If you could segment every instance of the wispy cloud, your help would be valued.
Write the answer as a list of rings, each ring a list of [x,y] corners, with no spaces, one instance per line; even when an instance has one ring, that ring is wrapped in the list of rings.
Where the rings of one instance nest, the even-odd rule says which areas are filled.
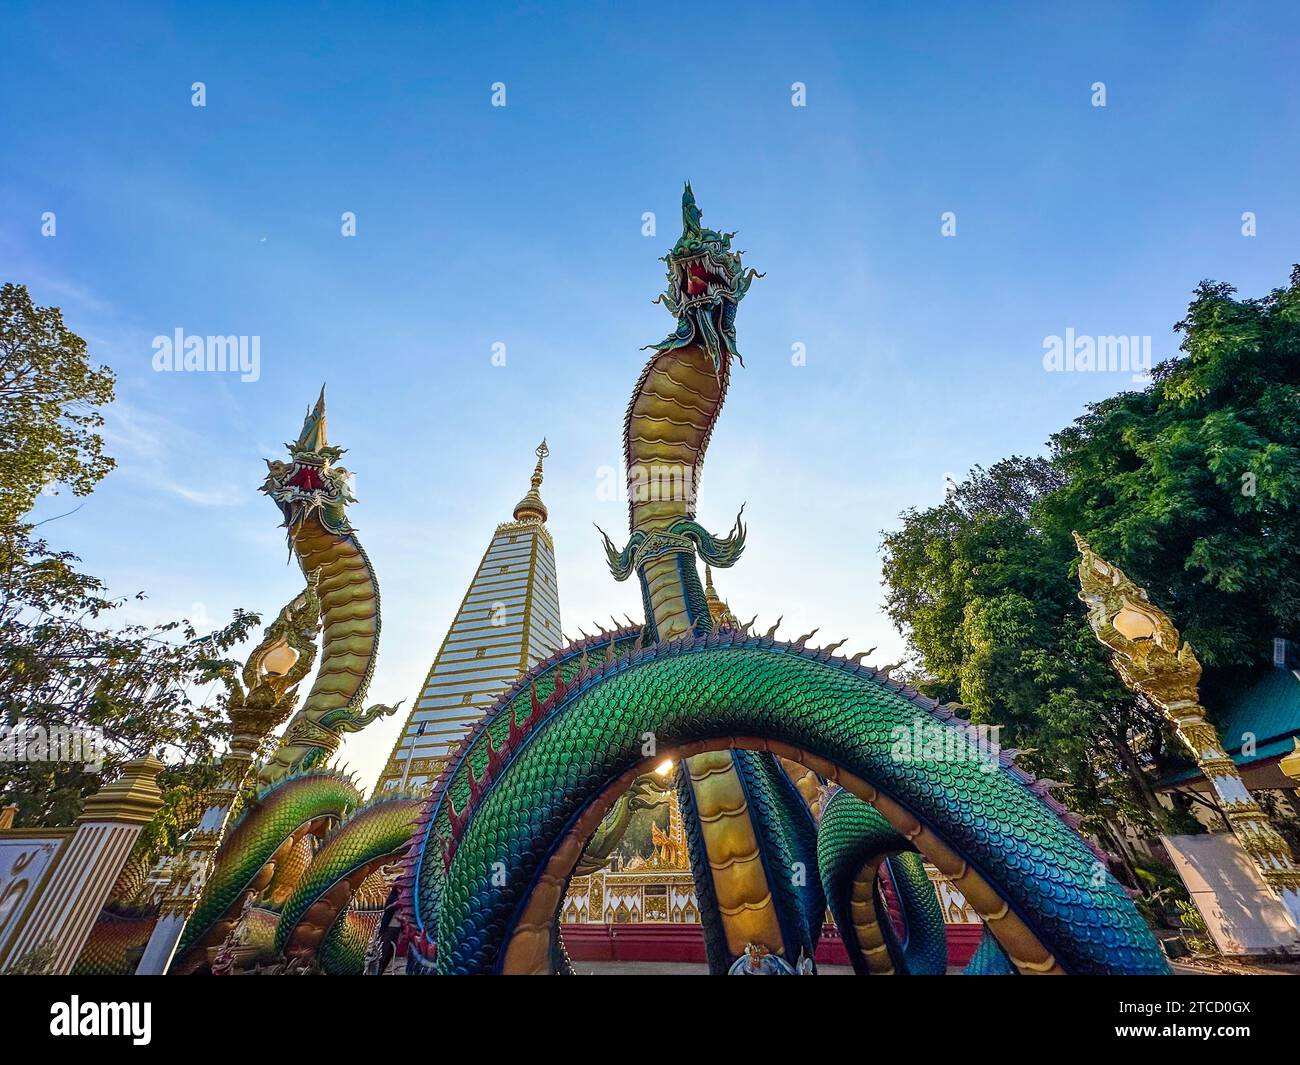
[[[50,304],[80,313],[91,313],[101,316],[109,316],[115,314],[115,308],[111,302],[97,295],[87,287],[64,278],[44,273],[29,276],[28,284],[35,301],[40,304]]]
[[[206,483],[203,488],[180,482],[169,468],[171,455],[190,453],[185,443],[194,436],[189,430],[163,415],[144,411],[119,398],[105,412],[104,439],[110,450],[119,460],[119,471],[121,475],[159,492],[172,495],[194,505],[208,507],[235,507],[246,501],[248,495],[231,483],[219,484]],[[208,467],[204,472],[209,483],[214,472]]]
[[[244,502],[247,493],[241,493],[232,486],[204,491],[186,487],[172,482],[160,482],[159,486],[190,502],[204,506],[237,506]]]

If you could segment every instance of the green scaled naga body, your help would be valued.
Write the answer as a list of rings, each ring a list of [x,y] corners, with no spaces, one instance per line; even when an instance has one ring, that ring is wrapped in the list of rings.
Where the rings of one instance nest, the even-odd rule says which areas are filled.
[[[181,974],[202,970],[208,964],[207,949],[217,947],[237,927],[248,899],[272,892],[277,875],[283,883],[286,868],[300,874],[304,859],[309,860],[316,842],[360,804],[361,794],[349,778],[334,772],[305,772],[280,782],[259,793],[248,805],[222,845],[211,876],[185,929],[171,972]]]
[[[383,868],[399,861],[409,845],[421,805],[418,800],[402,797],[374,801],[354,814],[325,840],[279,912],[273,953],[291,960],[317,957],[325,973],[343,975],[360,972],[366,946],[381,915],[388,891]]]
[[[916,849],[872,805],[841,789],[828,799],[817,832],[817,860],[828,903],[855,974],[943,975],[947,968],[947,949],[942,911],[924,864]],[[1015,970],[987,927],[980,945],[964,972],[973,975],[1011,975]],[[881,869],[887,872],[898,905],[897,928],[879,884]]]
[[[707,447],[726,395],[734,363],[740,362],[735,323],[738,306],[758,273],[744,267],[729,234],[705,227],[689,184],[682,195],[682,235],[667,255],[667,287],[658,299],[676,319],[676,330],[656,345],[638,380],[624,420],[624,456],[628,480],[630,539],[620,552],[606,538],[611,573],[620,581],[635,572],[641,585],[648,635],[662,641],[709,633],[715,626],[699,576],[697,557],[714,566],[729,567],[741,557],[747,533],[739,518],[727,537],[715,537],[695,521],[696,500]],[[805,874],[811,867],[812,819],[780,764],[769,755],[721,750],[689,760],[678,768],[677,784],[712,972],[725,972],[752,944],[794,963],[800,954],[813,955],[824,911],[819,883]]]
[[[865,667],[827,652],[733,632],[637,647],[607,657],[588,653],[583,667],[566,651],[508,692],[478,736],[480,767],[449,771],[424,820],[411,862],[410,901],[426,937],[415,944],[419,956],[443,973],[552,971],[553,924],[568,876],[599,820],[646,765],[642,737],[648,732],[681,758],[733,747],[766,751],[808,766],[865,801],[961,891],[1021,972],[1165,972],[1161,950],[1125,893],[1052,802],[1012,766],[967,759],[940,762],[902,761],[893,756],[896,730],[924,725],[959,730],[940,707]],[[486,742],[494,726],[504,733],[500,741]],[[449,787],[461,797],[438,804]]]
[[[358,731],[378,718],[395,713],[397,706],[376,705],[363,710],[363,702],[375,668],[381,618],[378,586],[373,568],[348,519],[345,508],[353,502],[348,471],[335,464],[344,451],[327,443],[324,388],[316,404],[306,417],[298,441],[288,445],[289,462],[268,460],[268,474],[262,489],[280,508],[292,549],[305,575],[315,574],[323,624],[321,664],[305,702],[289,724],[278,749],[259,772],[259,784],[267,786],[288,775],[325,764],[337,750],[345,733]]]
[[[279,506],[293,553],[318,598],[322,627],[320,664],[304,704],[291,719],[277,748],[257,773],[257,792],[217,855],[213,873],[186,929],[174,971],[192,971],[206,967],[209,953],[235,931],[246,906],[253,900],[256,920],[268,931],[261,961],[273,962],[283,957],[324,964],[331,958],[335,971],[359,969],[358,935],[371,921],[372,910],[352,903],[371,873],[402,856],[417,810],[409,800],[379,804],[383,809],[348,816],[362,801],[351,779],[326,767],[345,735],[397,710],[382,704],[363,709],[363,700],[374,671],[380,627],[379,591],[373,569],[345,512],[353,500],[347,470],[335,464],[344,452],[327,441],[324,389],[308,413],[287,462],[268,461],[268,474],[262,489]],[[356,855],[363,855],[364,877],[348,862]],[[314,885],[323,897],[309,896]]]
[[[798,641],[787,643],[711,615],[696,565],[731,566],[745,545],[740,520],[728,537],[713,537],[695,521],[695,495],[707,445],[724,399],[736,351],[735,310],[756,274],[744,270],[727,234],[704,228],[689,185],[683,198],[683,236],[667,257],[669,289],[662,299],[678,326],[654,351],[638,382],[624,423],[632,534],[622,550],[606,538],[610,569],[618,580],[637,573],[646,613],[644,626],[602,634],[565,648],[515,682],[468,735],[433,788],[407,859],[401,904],[410,935],[408,971],[416,973],[552,973],[566,969],[556,919],[569,880],[603,819],[636,780],[668,758],[674,759],[711,969],[725,973],[737,959],[778,956],[771,969],[788,971],[815,948],[826,898],[851,921],[844,904],[865,866],[886,862],[913,926],[880,942],[895,971],[935,971],[941,964],[931,908],[921,891],[919,854],[951,881],[985,922],[991,943],[978,960],[990,972],[1003,965],[1022,973],[1164,973],[1160,949],[1125,892],[1047,792],[1009,762],[988,756],[946,709],[859,663]],[[790,766],[805,787],[810,772],[843,788],[869,814],[824,853],[807,792],[796,789]],[[943,751],[969,751],[970,757],[934,760],[898,758],[894,737],[930,728],[952,731]],[[858,852],[854,832],[871,837]]]

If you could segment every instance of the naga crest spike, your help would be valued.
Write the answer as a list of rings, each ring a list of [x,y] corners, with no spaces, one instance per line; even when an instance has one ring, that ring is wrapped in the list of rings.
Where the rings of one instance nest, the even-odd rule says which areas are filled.
[[[808,633],[798,638],[795,642],[795,646],[801,648],[805,646],[806,641],[816,634],[820,629],[815,628]]]
[[[696,203],[692,188],[688,179],[684,184],[682,196],[681,210],[683,227],[683,236],[699,238],[702,231],[701,221],[702,213]]]

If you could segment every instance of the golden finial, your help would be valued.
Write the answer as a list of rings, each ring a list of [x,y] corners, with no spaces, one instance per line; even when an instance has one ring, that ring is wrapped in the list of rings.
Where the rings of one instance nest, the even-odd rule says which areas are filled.
[[[1293,924],[1300,928],[1300,870],[1293,861],[1287,844],[1242,782],[1237,765],[1222,746],[1219,735],[1199,701],[1201,665],[1167,614],[1151,603],[1148,594],[1117,567],[1102,559],[1076,531],[1073,535],[1081,557],[1078,573],[1081,599],[1088,607],[1088,620],[1098,640],[1111,651],[1112,664],[1127,687],[1154,703],[1196,760],[1202,773],[1214,790],[1227,823],[1264,878],[1281,899]]]
[[[714,623],[715,630],[726,628],[739,629],[740,625],[727,604],[718,596],[714,587],[710,565],[706,562],[705,567],[706,575],[705,596],[710,615]]]
[[[543,461],[549,454],[549,448],[545,439],[541,443],[536,449],[537,461],[531,479],[531,488],[516,506],[513,515],[516,521],[534,520],[545,523],[549,512],[538,493],[543,480]]]
[[[1201,667],[1190,645],[1181,641],[1179,632],[1167,614],[1151,603],[1146,590],[1138,586],[1117,567],[1100,557],[1076,531],[1074,538],[1081,557],[1078,572],[1081,589],[1078,597],[1088,606],[1088,620],[1098,640],[1112,652],[1112,662],[1126,685],[1150,698],[1163,709],[1186,702],[1197,704]]]

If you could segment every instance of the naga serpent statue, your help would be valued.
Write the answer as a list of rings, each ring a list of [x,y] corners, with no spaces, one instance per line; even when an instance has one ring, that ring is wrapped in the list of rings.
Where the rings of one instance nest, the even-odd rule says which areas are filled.
[[[617,843],[632,811],[657,802],[652,772],[672,760],[711,971],[745,974],[809,972],[827,907],[858,974],[934,974],[947,969],[943,922],[924,862],[937,867],[984,920],[984,936],[966,974],[1167,972],[1161,951],[1130,900],[1043,785],[978,745],[952,712],[831,646],[817,649],[739,624],[698,574],[698,560],[724,568],[738,561],[747,533],[739,518],[728,537],[714,537],[695,521],[695,498],[705,451],[738,356],[734,316],[753,279],[727,235],[704,227],[689,185],[683,197],[683,235],[667,257],[669,289],[660,299],[678,321],[672,335],[654,347],[628,408],[624,437],[631,536],[622,551],[604,538],[612,575],[640,581],[646,622],[575,641],[518,678],[467,735],[425,802],[391,794],[365,807],[351,779],[326,767],[344,735],[397,708],[361,708],[375,661],[380,619],[376,578],[345,513],[353,495],[325,429],[324,391],[284,462],[271,462],[263,490],[279,505],[293,550],[319,601],[324,638],[316,680],[226,837],[187,926],[171,972],[252,968],[358,974],[375,949],[397,862],[408,973],[570,973],[556,918],[569,878],[599,865]],[[104,950],[86,954],[89,971],[120,971],[153,919],[105,924]],[[940,732],[938,751],[900,751],[898,737]]]
[[[203,967],[208,951],[222,943],[241,921],[259,935],[262,960],[316,961],[325,972],[360,973],[368,938],[382,914],[385,892],[378,873],[404,855],[420,804],[402,795],[360,807],[361,795],[348,777],[325,767],[344,736],[396,711],[396,706],[361,707],[374,670],[380,627],[379,591],[373,569],[345,513],[353,501],[347,470],[336,464],[344,450],[328,444],[323,387],[295,443],[287,444],[290,462],[269,461],[263,490],[279,505],[292,549],[304,573],[314,581],[323,624],[321,662],[307,698],[286,729],[277,749],[258,771],[258,793],[218,853],[215,870],[184,934],[175,972]],[[257,905],[245,916],[245,902],[252,896]]]
[[[181,936],[172,967],[167,971],[181,974],[209,969],[214,951],[229,965],[238,946],[256,965],[291,963],[337,974],[361,973],[368,941],[380,921],[396,862],[406,853],[422,805],[416,799],[390,795],[363,807],[360,791],[347,775],[326,767],[347,732],[354,732],[398,708],[380,705],[361,709],[374,668],[381,619],[376,578],[344,510],[353,501],[348,472],[335,464],[344,450],[328,445],[324,391],[307,415],[289,462],[271,462],[263,490],[277,503],[308,589],[283,611],[252,656],[245,677],[268,647],[287,641],[299,656],[290,678],[294,684],[309,671],[314,649],[294,635],[305,623],[293,613],[301,600],[312,608],[312,636],[318,609],[323,629],[321,660],[311,690],[272,755],[260,768],[254,792],[242,798],[242,811],[215,855],[214,866]],[[155,856],[143,852],[83,953],[82,972],[119,973],[133,971],[133,954],[147,941],[158,911],[123,910],[117,896],[129,900],[130,882],[142,881]]]
[[[324,387],[315,405],[307,414],[297,442],[286,445],[291,461],[267,460],[268,474],[262,489],[281,509],[290,545],[305,575],[315,574],[324,628],[322,662],[305,703],[290,722],[278,750],[259,772],[259,782],[266,786],[292,773],[325,764],[338,748],[344,733],[358,731],[382,716],[396,712],[398,706],[375,705],[365,710],[360,709],[374,672],[381,618],[378,585],[372,566],[345,513],[353,501],[348,470],[335,464],[345,451],[327,443]]]
[[[673,759],[712,972],[795,971],[812,958],[828,901],[858,972],[942,972],[943,959],[920,857],[937,867],[985,922],[985,940],[967,972],[1165,973],[1164,955],[1126,893],[1048,792],[1005,757],[982,750],[951,711],[864,664],[806,644],[810,634],[790,643],[712,615],[697,560],[725,568],[739,559],[746,535],[739,518],[729,537],[713,537],[695,521],[695,500],[704,454],[737,359],[735,313],[757,272],[745,271],[729,235],[707,228],[688,185],[682,203],[683,235],[667,256],[669,290],[660,298],[678,324],[653,350],[628,407],[624,437],[630,496],[630,540],[621,551],[605,537],[611,569],[618,580],[638,574],[646,624],[587,638],[559,651],[510,685],[450,759],[423,809],[401,880],[409,973],[552,973],[569,971],[556,919],[568,882],[598,826],[632,784],[666,759]],[[942,755],[900,752],[897,738],[938,729]],[[814,820],[823,781],[840,787]],[[897,922],[886,907],[886,882],[899,910]]]

